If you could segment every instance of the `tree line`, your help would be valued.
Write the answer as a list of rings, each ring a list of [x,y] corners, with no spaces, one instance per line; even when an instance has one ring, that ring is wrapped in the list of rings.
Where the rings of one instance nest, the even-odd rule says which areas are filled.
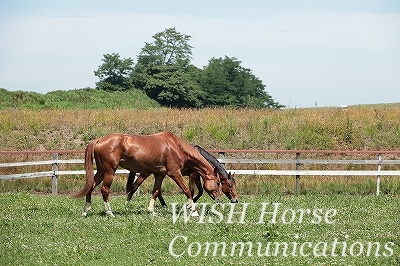
[[[211,58],[206,66],[201,69],[191,64],[193,47],[189,45],[191,36],[178,32],[174,27],[155,34],[152,42],[146,43],[138,55],[136,65],[132,58],[121,58],[119,53],[103,54],[102,63],[94,73],[100,79],[96,84],[96,89],[108,91],[123,91],[135,88],[141,90],[149,97],[164,106],[181,108],[182,107],[220,107],[224,106],[250,108],[269,108],[278,109],[284,106],[275,101],[265,90],[265,86],[260,79],[255,76],[250,69],[242,67],[240,62],[236,57]]]

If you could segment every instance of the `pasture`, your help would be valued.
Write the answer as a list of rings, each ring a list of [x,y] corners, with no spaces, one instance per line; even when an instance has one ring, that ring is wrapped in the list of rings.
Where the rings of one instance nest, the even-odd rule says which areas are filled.
[[[116,219],[105,216],[103,202],[98,192],[93,200],[92,211],[87,218],[80,217],[85,199],[76,200],[67,195],[83,187],[83,176],[61,176],[59,180],[59,196],[50,196],[51,178],[0,182],[0,261],[2,265],[234,265],[400,265],[400,200],[399,196],[400,184],[398,177],[382,177],[381,196],[375,197],[375,177],[301,177],[302,195],[293,196],[295,184],[293,176],[241,176],[237,177],[239,204],[233,210],[233,220],[229,220],[231,205],[213,205],[210,197],[202,196],[198,206],[206,216],[185,223],[182,217],[174,221],[172,205],[167,209],[156,208],[157,216],[150,216],[146,211],[153,182],[146,181],[141,188],[142,195],[133,199],[131,209],[124,208],[126,176],[116,179],[112,186],[111,203]],[[0,150],[64,150],[83,149],[89,140],[115,132],[148,134],[169,130],[188,141],[208,149],[292,149],[343,150],[398,150],[400,143],[400,127],[398,122],[400,104],[371,106],[354,106],[345,111],[335,108],[319,108],[276,110],[226,109],[178,110],[165,108],[146,110],[58,110],[0,109]],[[167,179],[163,186],[167,203],[185,204],[186,198],[172,181]],[[48,160],[34,155],[12,156],[1,156],[1,162]],[[271,223],[273,206],[280,207],[275,220]],[[365,170],[351,164],[346,170]],[[381,170],[397,170],[396,166],[386,166]],[[336,170],[322,164],[323,170]],[[44,170],[38,167],[28,171]]]
[[[156,205],[157,216],[150,216],[146,211],[149,195],[134,197],[130,209],[126,210],[124,206],[125,196],[111,196],[111,203],[116,217],[112,219],[105,215],[102,199],[97,196],[93,199],[93,209],[87,218],[80,216],[84,203],[84,199],[77,200],[67,196],[52,196],[39,194],[17,193],[2,193],[0,197],[0,260],[2,265],[220,265],[400,265],[400,235],[399,231],[400,217],[400,198],[396,196],[314,195],[310,194],[297,196],[271,195],[241,196],[239,205],[235,205],[229,221],[231,205],[214,205],[209,197],[202,197],[197,206],[199,211],[203,210],[204,216],[185,222],[182,216],[174,217],[174,211],[170,203],[184,204],[186,200],[184,195],[172,195],[165,196],[169,206],[166,210]]]

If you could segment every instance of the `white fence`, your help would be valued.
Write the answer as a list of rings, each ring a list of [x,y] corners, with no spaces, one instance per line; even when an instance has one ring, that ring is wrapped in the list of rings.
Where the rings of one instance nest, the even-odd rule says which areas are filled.
[[[287,176],[296,176],[296,193],[300,194],[300,176],[376,176],[377,180],[376,195],[380,194],[380,180],[381,176],[400,176],[400,170],[382,170],[382,166],[387,165],[400,165],[400,159],[382,159],[382,154],[400,156],[400,151],[320,151],[298,150],[210,150],[210,152],[219,153],[218,160],[224,164],[269,164],[294,165],[295,169],[291,170],[261,170],[257,169],[249,170],[226,170],[238,175],[264,175]],[[44,161],[13,162],[11,163],[0,163],[0,168],[28,166],[49,165],[49,171],[3,175],[0,175],[0,180],[14,180],[27,178],[52,177],[52,194],[56,195],[58,186],[58,176],[63,175],[85,175],[84,170],[60,170],[60,165],[65,164],[73,164],[82,165],[83,169],[84,159],[78,159],[58,160],[58,154],[73,153],[83,153],[83,151],[47,151],[43,152],[27,151],[16,152],[8,151],[0,151],[0,154],[15,154],[42,153],[51,154],[52,159]],[[368,154],[376,157],[376,159],[360,160],[355,159],[331,160],[301,159],[300,155],[305,153],[314,154]],[[281,153],[295,154],[295,159],[232,159],[226,158],[226,153],[242,153],[246,154],[251,153]],[[301,166],[306,165],[319,165],[375,165],[377,170],[301,170]],[[129,170],[118,169],[116,174],[128,174]]]

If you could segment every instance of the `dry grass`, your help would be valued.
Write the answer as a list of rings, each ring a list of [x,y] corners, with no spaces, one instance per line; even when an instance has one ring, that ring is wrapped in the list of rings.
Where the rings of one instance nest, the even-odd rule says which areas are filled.
[[[319,108],[276,110],[262,109],[187,109],[181,110],[164,108],[145,110],[51,110],[7,109],[0,110],[0,150],[82,150],[90,139],[116,132],[138,134],[149,134],[167,130],[172,132],[192,143],[198,144],[208,149],[304,149],[327,150],[397,150],[400,146],[400,126],[398,122],[400,115],[400,104],[361,106],[350,106],[347,111],[336,108]],[[239,181],[242,192],[249,193],[293,192],[294,179],[290,177],[266,177],[260,178],[244,177]],[[338,190],[346,190],[354,183],[361,183],[363,187],[358,190],[373,191],[373,181],[360,180],[356,178],[338,178],[334,180],[318,177],[317,178],[302,179],[303,191],[315,190],[327,192],[336,190],[329,187],[332,182],[338,185]],[[11,158],[7,156],[0,156],[0,162],[31,160],[34,158]],[[387,191],[399,191],[397,183],[393,181]],[[266,155],[246,154],[246,156],[260,157]],[[122,177],[121,184],[115,186],[123,188],[124,179]],[[243,157],[243,153],[229,156]],[[175,192],[174,185],[170,184],[171,189]],[[310,155],[316,157],[321,158],[322,155]],[[260,167],[279,167],[277,166],[256,166]],[[242,168],[255,166],[239,166]],[[273,158],[279,156],[271,154]]]
[[[181,110],[164,108],[147,110],[46,110],[11,109],[0,110],[0,150],[51,149],[82,149],[90,139],[115,132],[139,134],[148,134],[166,130],[171,131],[190,142],[199,144],[207,148],[230,149],[346,149],[352,150],[375,149],[397,149],[400,145],[400,127],[398,121],[400,114],[400,105],[384,105],[380,106],[362,106],[350,107],[347,112],[337,108],[320,108],[277,110],[259,109],[191,109]]]

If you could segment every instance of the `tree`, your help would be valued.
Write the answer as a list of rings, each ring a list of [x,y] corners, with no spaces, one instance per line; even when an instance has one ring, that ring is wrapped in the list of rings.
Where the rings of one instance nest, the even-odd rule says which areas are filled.
[[[260,108],[264,107],[273,108],[280,108],[285,107],[273,101],[272,97],[265,91],[265,86],[262,81],[253,75],[250,69],[243,68],[240,61],[233,57],[231,58],[225,56],[225,58],[213,58],[209,60],[209,64],[204,68],[199,78],[199,83],[203,91],[203,96],[202,101],[205,106],[226,106],[241,107]]]
[[[188,44],[191,36],[179,33],[175,28],[170,28],[153,35],[154,42],[145,44],[140,53],[132,77],[135,87],[141,89],[151,98],[166,106],[179,107],[196,107],[200,105],[200,90],[196,82],[191,78],[191,73],[196,71],[194,66],[190,64],[192,52],[191,51],[192,46]]]
[[[157,33],[153,36],[154,42],[150,43],[146,42],[139,55],[139,61],[143,61],[149,62],[156,65],[179,65],[184,67],[189,65],[192,58],[192,53],[191,49],[194,48],[187,43],[191,40],[191,36],[180,33],[176,31],[175,27],[166,29],[162,32]]]
[[[131,80],[130,78],[134,67],[133,64],[133,59],[129,58],[120,59],[120,55],[117,53],[110,54],[103,54],[104,58],[102,60],[103,64],[99,66],[97,71],[94,71],[95,76],[99,77],[100,81],[96,83],[96,88],[109,91],[118,91],[130,89],[132,86]]]

